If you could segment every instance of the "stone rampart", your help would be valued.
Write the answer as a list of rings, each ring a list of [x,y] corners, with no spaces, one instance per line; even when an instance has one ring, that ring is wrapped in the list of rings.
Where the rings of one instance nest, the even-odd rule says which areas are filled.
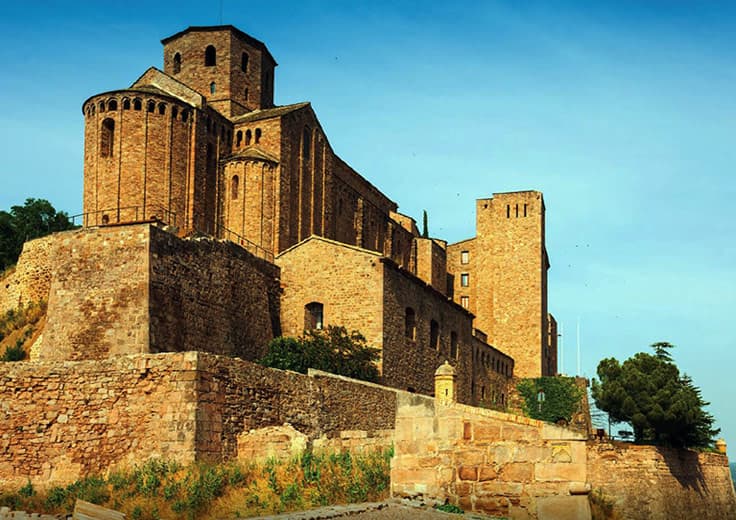
[[[0,293],[0,313],[26,305],[31,302],[48,299],[51,276],[49,257],[50,246],[53,242],[53,237],[43,237],[25,243],[16,267],[14,271],[1,280]]]
[[[588,449],[588,480],[592,485],[595,498],[612,504],[617,517],[632,520],[664,520],[696,518],[706,520],[736,519],[736,499],[726,456],[714,453],[699,453],[694,451],[650,446],[639,446],[626,443],[590,442]]]
[[[382,431],[393,429],[395,416],[396,390],[317,372],[307,375],[271,369],[242,360],[196,352],[117,356],[101,360],[75,361],[0,363],[0,482],[13,486],[25,484],[28,479],[40,486],[68,482],[122,465],[133,465],[155,456],[184,463],[202,460],[219,461],[236,459],[238,455],[238,437],[249,430],[290,423],[310,440],[335,447],[343,442],[352,449],[361,444],[353,434],[343,438],[345,431],[365,430],[365,444],[374,446]]]
[[[395,442],[396,455],[392,468],[391,483],[393,496],[422,496],[442,502],[448,500],[468,511],[514,518],[545,518],[544,511],[561,508],[575,515],[560,518],[584,518],[587,510],[586,481],[586,437],[571,430],[519,416],[452,403],[445,405],[426,397],[401,393],[398,401]]]

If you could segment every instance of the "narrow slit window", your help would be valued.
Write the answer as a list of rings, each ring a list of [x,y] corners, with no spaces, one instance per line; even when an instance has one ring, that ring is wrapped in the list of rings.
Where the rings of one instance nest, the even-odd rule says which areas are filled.
[[[519,207],[517,203],[515,206],[515,217],[518,218],[519,216]]]
[[[506,217],[509,218],[510,218],[510,205],[507,205],[506,212]]]
[[[527,217],[527,206],[529,206],[525,203],[523,206],[523,216],[526,217]]]
[[[255,133],[255,140],[254,138],[255,143],[259,143],[261,138],[262,133],[260,128],[256,128]]]
[[[405,336],[412,341],[416,339],[416,317],[415,312],[412,308],[408,307],[405,311]]]
[[[100,142],[100,155],[103,157],[110,157],[112,154],[114,140],[115,124],[114,120],[110,118],[107,118],[103,120],[101,127]]]
[[[242,143],[243,134],[240,130],[236,132],[236,147],[241,147]]]
[[[248,146],[251,144],[252,134],[251,130],[249,129],[247,129],[245,135],[245,145]]]
[[[431,320],[430,325],[430,348],[439,351],[440,343],[439,339],[440,337],[440,328],[438,322],[434,320]]]
[[[231,186],[231,196],[232,200],[237,200],[238,198],[239,186],[239,178],[236,174],[232,177]]]
[[[241,62],[241,69],[243,72],[247,72],[249,57],[249,55],[245,52],[242,53]]]

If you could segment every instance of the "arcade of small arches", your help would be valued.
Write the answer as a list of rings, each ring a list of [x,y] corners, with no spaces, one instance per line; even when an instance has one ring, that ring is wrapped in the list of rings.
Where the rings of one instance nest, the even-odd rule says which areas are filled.
[[[110,98],[96,102],[92,102],[87,105],[86,112],[87,117],[91,117],[97,113],[114,112],[119,110],[119,106],[124,110],[128,110],[143,111],[144,104],[144,100],[138,97],[131,98],[127,97],[123,97],[119,102],[117,98]],[[161,115],[166,115],[168,108],[168,103],[164,102],[160,102],[150,99],[145,102],[146,112]],[[170,112],[172,119],[187,122],[191,116],[191,111],[187,109],[179,109],[179,107],[172,106]]]
[[[252,144],[258,144],[260,141],[262,136],[262,132],[261,128],[255,128],[255,130],[247,129],[245,131],[239,130],[236,132],[235,147],[240,148],[243,146],[249,146]]]

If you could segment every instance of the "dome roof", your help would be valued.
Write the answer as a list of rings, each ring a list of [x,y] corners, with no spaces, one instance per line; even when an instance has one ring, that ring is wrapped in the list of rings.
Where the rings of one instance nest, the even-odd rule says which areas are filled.
[[[446,360],[435,372],[435,376],[453,376],[457,374],[453,366]]]

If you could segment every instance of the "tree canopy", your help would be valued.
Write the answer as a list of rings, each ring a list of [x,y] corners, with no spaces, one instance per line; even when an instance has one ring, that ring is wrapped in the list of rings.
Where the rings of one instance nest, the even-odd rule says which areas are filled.
[[[12,206],[10,211],[0,211],[0,271],[16,263],[21,252],[24,242],[56,232],[71,229],[73,226],[65,212],[57,212],[47,200],[41,199],[27,198],[23,206]]]
[[[635,442],[641,443],[652,442],[658,444],[674,446],[709,446],[720,430],[713,428],[714,418],[703,408],[709,404],[703,400],[700,390],[687,375],[681,374],[670,353],[674,345],[664,342],[653,344],[654,354],[640,352],[621,363],[613,357],[600,361],[597,370],[599,380],[594,379],[592,383],[592,395],[598,408],[608,413],[612,421],[630,423],[634,432]]]
[[[301,338],[283,337],[275,338],[269,344],[267,354],[258,362],[265,366],[304,373],[311,368],[359,379],[376,382],[378,378],[378,371],[375,363],[379,358],[379,350],[367,345],[366,338],[356,331],[349,332],[343,327],[328,325],[327,329],[307,330]]]

